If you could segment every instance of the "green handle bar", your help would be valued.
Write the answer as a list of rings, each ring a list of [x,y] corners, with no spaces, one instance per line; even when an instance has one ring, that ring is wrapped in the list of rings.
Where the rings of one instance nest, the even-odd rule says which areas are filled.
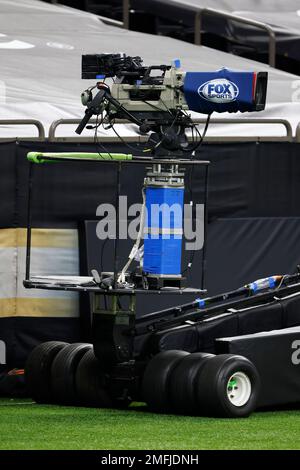
[[[28,161],[39,164],[52,162],[72,160],[71,161],[77,160],[80,161],[98,161],[105,160],[107,161],[112,160],[116,161],[127,160],[132,160],[132,154],[112,153],[100,153],[68,152],[57,153],[49,152],[51,153],[37,152],[28,152],[27,157]]]

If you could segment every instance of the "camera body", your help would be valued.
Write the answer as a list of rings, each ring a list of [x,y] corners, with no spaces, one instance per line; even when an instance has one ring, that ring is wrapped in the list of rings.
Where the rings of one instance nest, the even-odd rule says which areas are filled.
[[[110,89],[111,96],[115,99],[130,112],[167,112],[179,110],[194,111],[204,114],[210,114],[214,112],[247,112],[260,111],[265,108],[268,76],[267,72],[244,72],[234,71],[224,68],[214,72],[184,72],[180,67],[180,62],[176,61],[171,65],[144,66],[141,57],[132,57],[120,54],[82,55],[82,79],[104,79],[110,77],[116,79]]]
[[[157,67],[150,70],[148,75],[143,79],[139,80],[132,84],[126,83],[114,83],[111,87],[111,95],[116,99],[128,110],[132,112],[156,112],[169,113],[169,111],[184,110],[188,111],[189,108],[182,90],[184,83],[185,73],[173,67],[169,67],[165,70]],[[160,75],[151,76],[151,74],[159,73]]]
[[[122,54],[82,55],[82,78],[97,80],[96,85],[88,88],[81,95],[82,103],[86,108],[85,115],[75,132],[80,134],[93,115],[101,116],[101,122],[112,127],[117,120],[127,120],[137,125],[141,134],[150,134],[146,151],[150,151],[153,155],[167,158],[191,155],[203,140],[188,111],[193,111],[210,116],[214,112],[245,112],[260,111],[265,108],[268,74],[264,72],[239,72],[223,68],[214,72],[186,72],[180,68],[180,60],[175,60],[172,65],[157,65],[145,66],[141,57],[133,57]],[[197,141],[192,137],[194,145],[188,146],[187,130],[201,139]],[[107,77],[113,80],[109,87],[106,81]],[[97,92],[93,95],[94,88]]]

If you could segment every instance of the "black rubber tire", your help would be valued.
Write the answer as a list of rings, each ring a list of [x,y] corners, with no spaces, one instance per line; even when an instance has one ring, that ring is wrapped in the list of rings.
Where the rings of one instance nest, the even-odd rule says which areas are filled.
[[[195,384],[195,394],[201,415],[230,418],[247,417],[256,409],[257,401],[260,391],[260,378],[257,370],[253,363],[246,358],[242,356],[227,354],[223,354],[214,357],[207,361],[202,370],[200,375],[196,377]],[[227,387],[230,377],[236,372],[242,372],[247,375],[251,383],[251,393],[247,402],[242,406],[236,406],[231,403],[227,395]]]
[[[172,408],[171,405],[169,389],[169,385],[171,373],[181,360],[190,354],[189,352],[178,350],[168,350],[160,353],[154,356],[147,365],[143,378],[142,387],[143,398],[150,409],[155,412],[170,412]]]
[[[108,393],[105,374],[100,367],[99,360],[95,357],[93,349],[89,349],[81,359],[77,368],[75,379],[77,394],[81,406],[96,407],[102,408],[107,407],[112,407],[112,401]]]
[[[53,399],[52,397],[51,380],[51,370],[52,364],[57,354],[70,343],[55,341],[49,341],[41,344],[34,348],[27,359],[25,367],[25,377],[26,385],[29,395],[38,403],[52,403]]]
[[[200,375],[203,368],[207,361],[215,356],[212,354],[198,352],[200,353],[193,353],[183,358],[178,364],[172,372],[169,385],[172,408],[176,412],[182,414],[198,414],[198,409],[195,394],[195,377]]]
[[[52,364],[51,373],[51,382],[54,402],[66,405],[75,405],[79,403],[79,400],[77,394],[75,380],[76,371],[79,363],[82,358],[87,351],[92,348],[92,344],[80,343],[74,343],[63,349],[56,357]]]

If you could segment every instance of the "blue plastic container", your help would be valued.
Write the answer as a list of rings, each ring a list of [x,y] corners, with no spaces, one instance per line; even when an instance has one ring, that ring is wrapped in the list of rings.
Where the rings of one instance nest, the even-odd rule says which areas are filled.
[[[184,188],[170,188],[152,187],[150,186],[146,188],[146,208],[147,210],[145,223],[144,246],[144,257],[143,272],[156,275],[181,275],[182,234],[183,230],[183,218]]]

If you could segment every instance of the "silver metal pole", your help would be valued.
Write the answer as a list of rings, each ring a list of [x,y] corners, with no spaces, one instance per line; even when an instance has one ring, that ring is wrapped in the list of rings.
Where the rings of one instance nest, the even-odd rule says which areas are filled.
[[[129,25],[130,7],[130,0],[123,0],[123,25],[124,29],[129,29]]]
[[[276,61],[276,36],[274,31],[271,26],[261,22],[225,12],[208,8],[201,9],[195,9],[194,39],[194,43],[197,45],[201,45],[202,27],[202,19],[204,14],[216,17],[220,17],[226,19],[231,20],[237,23],[244,24],[258,28],[263,30],[267,33],[269,37],[268,56],[268,63],[271,67],[275,67]]]
[[[201,37],[202,19],[202,11],[197,11],[195,15],[194,34],[194,41],[195,45],[201,45]]]

